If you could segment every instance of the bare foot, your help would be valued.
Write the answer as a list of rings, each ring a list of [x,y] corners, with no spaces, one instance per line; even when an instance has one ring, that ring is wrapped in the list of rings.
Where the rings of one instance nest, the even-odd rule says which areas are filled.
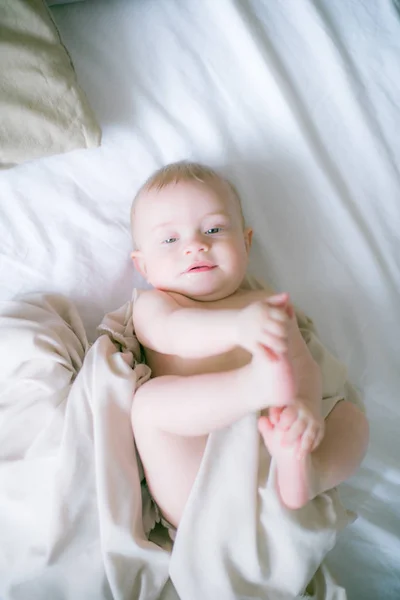
[[[275,406],[269,408],[268,413],[269,422],[283,432],[280,438],[280,444],[284,446],[293,445],[297,445],[297,454],[299,459],[305,454],[313,452],[319,445],[324,437],[325,423],[320,411],[316,407],[310,406],[296,398],[291,405],[280,407]]]
[[[315,496],[315,476],[310,453],[300,451],[301,443],[297,438],[295,443],[289,444],[284,442],[286,431],[279,428],[278,424],[273,424],[270,417],[265,416],[261,416],[259,420],[258,426],[264,442],[271,456],[276,460],[277,466],[277,481],[280,495],[283,502],[288,508],[297,509],[303,506]],[[276,420],[276,415],[272,410],[272,421]]]

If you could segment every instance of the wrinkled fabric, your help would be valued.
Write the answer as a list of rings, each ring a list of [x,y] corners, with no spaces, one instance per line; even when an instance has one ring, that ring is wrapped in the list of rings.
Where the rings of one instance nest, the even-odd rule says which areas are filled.
[[[248,416],[227,429],[211,435],[201,468],[183,517],[172,552],[148,540],[144,532],[146,519],[155,518],[150,498],[143,493],[142,472],[132,435],[129,415],[136,388],[150,377],[149,367],[141,363],[140,348],[133,330],[131,301],[105,317],[99,328],[99,337],[90,348],[77,308],[63,297],[47,295],[0,303],[0,576],[1,600],[41,600],[45,598],[147,600],[193,600],[219,597],[225,600],[266,597],[279,600],[292,598],[304,590],[329,549],[334,545],[337,533],[351,518],[339,501],[336,490],[323,494],[299,511],[290,511],[281,505],[275,487],[274,469],[257,433],[256,415]],[[321,346],[312,331],[308,330],[310,350],[317,349],[318,359],[323,368],[327,399],[344,397],[345,371]],[[314,599],[340,599],[345,597],[322,566],[310,584]]]

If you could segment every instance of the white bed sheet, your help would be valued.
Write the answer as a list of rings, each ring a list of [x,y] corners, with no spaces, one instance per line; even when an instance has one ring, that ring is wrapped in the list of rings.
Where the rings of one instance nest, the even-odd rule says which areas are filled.
[[[37,161],[0,174],[0,300],[31,291],[61,292],[76,301],[92,339],[103,314],[128,300],[134,283],[140,283],[130,264],[129,208],[132,197],[143,179],[155,168],[167,162],[188,157],[210,163],[229,174],[242,192],[246,217],[255,230],[253,266],[257,274],[266,275],[278,289],[289,290],[295,301],[315,319],[323,342],[349,365],[350,377],[364,397],[371,424],[371,446],[362,469],[342,490],[347,505],[359,512],[359,519],[343,533],[329,561],[351,600],[394,600],[400,598],[400,439],[397,432],[400,415],[399,388],[400,276],[399,130],[400,120],[400,20],[392,1],[312,0],[264,2],[257,0],[135,0],[90,0],[53,11],[82,83],[104,129],[103,147]]]

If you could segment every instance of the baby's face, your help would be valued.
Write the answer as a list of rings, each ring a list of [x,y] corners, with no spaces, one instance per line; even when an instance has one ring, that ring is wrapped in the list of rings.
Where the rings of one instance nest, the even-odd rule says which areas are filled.
[[[244,230],[239,205],[225,182],[218,182],[213,186],[198,182],[181,182],[176,184],[172,184],[160,190],[152,190],[139,197],[135,206],[134,235],[139,250],[132,254],[136,266],[151,285],[158,289],[180,293],[197,300],[217,300],[228,296],[237,290],[245,276],[248,260],[248,253],[251,241],[251,229]]]

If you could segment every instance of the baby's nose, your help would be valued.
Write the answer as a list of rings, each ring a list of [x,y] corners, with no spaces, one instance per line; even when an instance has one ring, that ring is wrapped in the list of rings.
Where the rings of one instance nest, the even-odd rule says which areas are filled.
[[[207,240],[203,238],[197,237],[195,238],[194,238],[188,242],[185,248],[185,254],[187,255],[192,253],[201,252],[207,252],[209,249],[209,244]]]

